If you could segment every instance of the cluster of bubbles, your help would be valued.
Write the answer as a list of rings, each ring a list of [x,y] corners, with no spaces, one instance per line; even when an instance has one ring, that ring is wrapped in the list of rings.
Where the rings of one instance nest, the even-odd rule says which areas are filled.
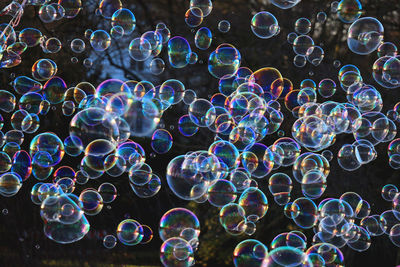
[[[339,166],[346,171],[353,171],[377,159],[376,144],[388,143],[389,166],[400,170],[400,138],[395,139],[399,120],[400,102],[384,115],[382,96],[376,87],[366,82],[357,66],[348,64],[339,69],[336,83],[333,77],[326,77],[317,83],[310,79],[303,80],[297,88],[274,67],[266,67],[255,70],[242,66],[242,54],[233,44],[223,43],[210,49],[214,35],[209,28],[200,26],[213,9],[212,0],[191,0],[189,8],[183,16],[188,27],[196,29],[192,47],[187,39],[181,36],[172,36],[166,24],[160,22],[150,31],[145,32],[132,39],[125,51],[133,61],[146,62],[152,75],[160,75],[168,67],[179,69],[198,63],[197,49],[209,52],[207,66],[209,74],[218,81],[218,92],[208,98],[201,98],[178,79],[168,79],[157,85],[149,81],[106,79],[97,86],[85,81],[70,86],[58,74],[57,62],[45,56],[35,61],[29,74],[13,77],[12,90],[0,90],[0,111],[9,117],[11,130],[0,134],[0,196],[14,197],[30,176],[39,181],[31,189],[32,203],[39,205],[45,235],[56,242],[64,244],[79,241],[90,231],[88,216],[95,216],[118,196],[117,189],[112,183],[104,182],[97,188],[86,188],[77,194],[74,187],[104,176],[118,177],[127,176],[132,191],[139,198],[152,198],[160,191],[162,179],[146,161],[145,149],[135,140],[150,139],[153,153],[167,154],[174,145],[174,137],[161,123],[164,113],[173,106],[184,106],[187,112],[178,119],[178,130],[184,137],[192,137],[202,128],[216,136],[208,147],[174,157],[167,165],[165,177],[169,189],[180,199],[209,204],[219,209],[219,222],[227,233],[234,236],[253,235],[256,231],[256,224],[266,216],[271,202],[257,184],[268,178],[268,188],[275,203],[282,207],[284,215],[302,229],[314,229],[314,235],[309,246],[306,236],[300,231],[282,232],[272,240],[269,248],[256,239],[246,239],[238,244],[233,253],[234,266],[345,266],[341,248],[346,246],[361,253],[371,246],[371,237],[387,234],[393,244],[400,247],[400,193],[395,185],[385,185],[382,190],[383,199],[392,203],[392,208],[379,215],[370,215],[371,205],[356,192],[345,192],[338,198],[321,198],[325,192],[334,154],[331,150],[339,135],[352,135],[354,142],[340,146],[336,158]],[[400,88],[400,61],[395,43],[383,42],[384,27],[376,18],[362,16],[362,6],[358,0],[342,0],[331,4],[331,12],[348,25],[347,42],[349,50],[360,55],[367,55],[377,51],[378,57],[372,67],[372,78],[384,89]],[[199,246],[200,222],[194,213],[184,208],[175,208],[166,212],[160,220],[159,235],[163,243],[160,250],[160,258],[163,266],[191,266],[195,264],[194,255]],[[128,38],[136,29],[136,17],[132,11],[123,7],[119,0],[101,0],[96,11],[109,25],[103,29],[87,29],[82,38],[76,38],[69,42],[69,48],[75,56],[91,50],[96,54],[105,53],[119,38]],[[0,68],[12,68],[22,63],[22,52],[39,45],[45,54],[54,54],[65,48],[59,38],[46,36],[37,28],[26,28],[16,32],[12,24],[0,24]],[[317,67],[323,60],[326,52],[310,36],[313,26],[309,19],[302,17],[295,22],[294,31],[286,36],[295,54],[293,61],[296,67],[304,67],[308,62]],[[0,13],[18,19],[27,4],[39,6],[38,16],[43,23],[75,18],[83,8],[81,0],[70,0],[57,2],[31,0],[11,3]],[[114,234],[105,235],[103,243],[107,249],[114,248],[118,241],[127,246],[149,243],[153,237],[153,229],[133,219],[125,219],[119,223]],[[249,29],[259,39],[269,39],[279,35],[281,30],[277,19],[271,12],[263,11],[252,16]],[[52,132],[39,132],[41,121],[56,105],[60,105],[63,117],[69,120],[69,134],[63,138]],[[284,109],[295,118],[288,138],[280,128],[284,120]],[[318,104],[316,97],[331,98],[338,88],[346,95],[347,102],[326,101]],[[300,4],[300,0],[269,0],[277,8],[288,9]],[[61,164],[65,155],[81,160],[77,169]],[[218,22],[218,31],[228,33],[232,26],[228,20]],[[316,16],[316,24],[324,24],[328,15],[321,11]],[[292,198],[292,191],[296,182],[301,186],[301,197]],[[267,146],[264,139],[274,134],[280,137]],[[27,150],[22,149],[26,135],[32,136]],[[93,65],[89,57],[82,62],[87,68]],[[168,58],[167,64],[160,55],[164,48]],[[0,130],[6,122],[0,114]],[[293,169],[291,175],[284,172],[289,168]],[[75,63],[79,60],[72,56],[71,61]],[[333,64],[339,68],[340,61]]]

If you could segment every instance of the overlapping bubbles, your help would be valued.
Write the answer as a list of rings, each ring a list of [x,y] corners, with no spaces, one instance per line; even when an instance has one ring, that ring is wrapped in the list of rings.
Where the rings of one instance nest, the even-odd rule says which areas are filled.
[[[400,58],[395,44],[383,41],[384,27],[377,18],[362,16],[362,6],[359,0],[344,0],[331,3],[331,15],[348,25],[347,48],[358,55],[377,55],[370,78],[355,65],[333,62],[338,72],[317,82],[307,78],[296,86],[277,69],[271,66],[252,70],[242,65],[243,53],[232,43],[215,44],[214,35],[228,35],[232,26],[228,20],[219,21],[217,33],[202,25],[213,9],[212,0],[192,0],[182,19],[195,33],[192,39],[176,35],[161,21],[154,29],[138,34],[135,13],[122,5],[121,0],[101,0],[94,12],[105,20],[101,28],[84,30],[83,36],[73,36],[67,45],[63,36],[46,36],[40,28],[18,28],[18,22],[29,5],[38,6],[41,23],[48,24],[75,18],[85,7],[82,0],[57,1],[12,1],[0,14],[11,17],[10,23],[0,24],[0,69],[10,69],[22,63],[25,51],[37,46],[42,48],[43,56],[35,60],[30,73],[12,77],[11,89],[0,90],[0,129],[10,129],[0,133],[0,196],[14,197],[30,177],[36,180],[31,190],[31,201],[39,206],[45,236],[58,243],[65,244],[81,240],[90,231],[90,217],[101,215],[102,209],[120,197],[112,178],[125,179],[137,198],[155,197],[163,185],[181,200],[209,204],[220,211],[218,221],[227,234],[235,236],[253,236],[259,223],[266,224],[269,208],[281,208],[284,215],[297,226],[298,230],[280,233],[267,245],[255,239],[247,239],[237,244],[233,252],[234,266],[345,266],[341,249],[346,246],[361,253],[370,247],[372,237],[386,234],[393,244],[400,247],[400,194],[396,185],[388,184],[382,187],[382,198],[392,204],[381,214],[371,214],[371,204],[356,192],[344,192],[335,198],[323,198],[331,167],[335,160],[344,171],[353,171],[377,159],[376,145],[386,143],[390,168],[400,169],[400,138],[396,138],[400,107],[400,102],[384,114],[382,91],[400,88]],[[208,52],[205,62],[210,79],[218,79],[218,92],[203,98],[178,79],[172,78],[156,84],[146,80],[106,79],[96,86],[86,81],[68,85],[68,77],[62,77],[53,54],[66,49],[72,54],[71,63],[78,63],[78,55],[87,54],[82,64],[89,69],[97,58],[124,43],[116,40],[125,40],[124,57],[147,65],[147,71],[153,76],[160,75],[167,69],[188,68],[199,61],[198,53]],[[200,221],[192,211],[182,207],[173,207],[160,218],[158,234],[163,242],[160,251],[160,261],[165,266],[194,266],[196,252],[201,244]],[[330,16],[322,11],[315,15],[316,19],[298,18],[286,39],[294,51],[293,64],[297,69],[309,64],[319,66],[327,53],[310,34],[314,27],[320,28]],[[154,230],[132,218],[125,218],[103,240],[104,248],[111,249],[117,245],[132,246],[150,243]],[[195,136],[199,131],[215,137],[211,144],[177,156],[165,164],[167,172],[156,174],[146,160],[146,152],[153,156],[175,153],[175,141]],[[255,41],[267,41],[282,33],[277,19],[270,11],[254,12],[248,28]],[[61,110],[58,118],[70,121],[67,135],[43,131],[41,126],[55,124],[46,117]],[[164,126],[165,113],[173,107],[184,111],[177,121],[178,137]],[[301,4],[301,0],[270,0],[275,7],[285,10]],[[96,188],[85,187],[78,194],[76,187],[82,188],[89,180],[106,179]],[[80,159],[77,167],[65,165],[66,157]],[[294,119],[289,131],[283,132],[284,112],[287,120]],[[337,94],[344,95],[347,101],[338,102],[328,99]],[[336,147],[334,143],[343,136],[352,141]],[[301,229],[313,229],[315,235],[308,239]],[[145,151],[140,142],[149,143],[152,151]],[[375,85],[365,83],[374,79]]]

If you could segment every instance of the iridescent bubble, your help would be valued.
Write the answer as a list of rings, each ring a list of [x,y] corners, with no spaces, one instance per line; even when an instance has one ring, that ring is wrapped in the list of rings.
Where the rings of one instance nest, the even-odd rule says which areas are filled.
[[[200,25],[203,21],[203,14],[202,9],[201,9],[198,7],[192,7],[186,11],[185,16],[185,20],[186,24],[190,27],[196,27]]]
[[[22,185],[22,180],[17,173],[9,172],[5,173],[0,176],[0,195],[4,196],[5,197],[10,197],[16,195],[20,189]]]
[[[394,86],[399,87],[400,87],[400,56],[395,56],[397,57],[392,57],[386,61],[383,67],[383,71],[382,74],[383,80],[389,83]]]
[[[318,22],[323,23],[326,21],[327,17],[326,13],[322,11],[320,12],[318,12],[316,17]]]
[[[8,154],[2,151],[1,153],[0,151],[0,172],[2,173],[6,172],[11,169],[12,163],[11,159]]]
[[[109,183],[105,182],[107,183],[102,183],[99,187],[97,191],[101,196],[103,200],[104,203],[110,203],[114,201],[116,199],[117,195],[117,190],[115,186],[113,184]]]
[[[293,51],[298,55],[306,56],[308,54],[312,53],[312,50],[314,46],[314,42],[312,38],[310,36],[306,35],[300,35],[294,40],[293,45]]]
[[[269,179],[269,184],[268,186],[269,190],[273,196],[275,201],[277,204],[282,206],[287,204],[290,200],[290,194],[293,188],[292,181],[290,177],[286,174],[282,173],[274,173]]]
[[[219,213],[219,219],[220,223],[229,234],[234,235],[239,235],[243,233],[244,233],[246,226],[246,217],[245,210],[239,205],[234,203],[230,203],[222,207],[222,208]]]
[[[318,91],[321,96],[325,98],[327,98],[331,97],[335,94],[336,90],[336,84],[332,79],[326,78],[322,80],[321,80],[319,84],[318,85]]]
[[[263,39],[267,39],[272,37],[278,33],[279,25],[278,27],[278,22],[274,15],[268,12],[264,11],[263,11],[254,15],[251,21],[251,28],[254,34],[258,37]]]
[[[161,22],[156,25],[156,34],[162,37],[162,44],[166,44],[169,40],[171,35],[170,31],[167,27],[163,22]]]
[[[45,52],[50,53],[56,53],[60,51],[62,47],[62,43],[61,42],[58,38],[52,37],[53,38],[49,38],[44,45],[45,51]]]
[[[49,157],[49,161],[45,160],[41,166],[45,167],[54,166],[58,164],[62,159],[64,155],[64,147],[63,143],[58,136],[52,133],[48,132],[46,133],[42,133],[35,136],[32,140],[30,144],[30,154],[32,158],[35,158],[35,154],[39,153],[46,153]]]
[[[8,113],[12,112],[14,110],[16,103],[16,97],[12,93],[5,90],[0,90],[0,110],[1,110]]]
[[[235,248],[233,255],[233,262],[236,267],[257,266],[262,266],[266,265],[266,260],[268,256],[268,248],[264,244],[257,240],[253,239],[246,239],[238,244]]]
[[[83,66],[87,67],[85,68],[89,68],[93,65],[93,61],[89,58],[85,58],[83,61]]]
[[[173,237],[164,241],[160,249],[160,259],[161,263],[165,266],[175,266],[188,267],[194,265],[194,260],[193,249],[189,243],[189,242],[182,238],[178,237]]]
[[[362,12],[362,6],[359,0],[341,0],[338,5],[337,7],[337,11],[338,17],[342,22],[347,23],[351,23],[358,19],[361,16]]]
[[[56,76],[51,78],[47,81],[43,87],[43,98],[47,100],[51,104],[57,104],[61,103],[64,99],[67,88],[65,81],[61,78]]]
[[[72,40],[70,45],[71,49],[74,53],[82,53],[85,49],[86,46],[84,41],[81,39],[77,38],[73,40]]]
[[[120,0],[102,0],[99,4],[99,8],[98,8],[100,15],[107,19],[113,18],[112,17],[114,13],[115,15],[115,12],[121,9],[122,9],[122,4]]]
[[[66,18],[72,18],[76,17],[82,8],[82,4],[81,0],[58,0],[58,5],[62,6],[62,9],[63,7],[65,13],[64,16]]]
[[[111,141],[103,139],[98,139],[91,142],[86,146],[85,151],[85,155],[83,160],[86,165],[93,170],[102,172],[107,170],[111,168],[115,165],[117,158],[115,155],[115,151],[116,147]]]
[[[142,33],[141,39],[145,39],[145,40],[149,41],[149,42],[151,46],[151,55],[155,57],[156,56],[157,56],[161,53],[162,45],[162,35],[154,31],[148,31],[143,34]]]
[[[81,111],[76,114],[72,119],[70,123],[70,134],[72,138],[72,141],[79,140],[79,143],[76,143],[76,145],[86,147],[89,143],[97,139],[103,139],[108,140],[114,143],[117,143],[119,139],[119,132],[118,127],[115,120],[112,116],[102,109],[98,108],[89,108]]]
[[[41,83],[30,78],[25,76],[19,76],[14,79],[13,84],[14,90],[19,94],[24,95],[25,93],[32,92],[37,92],[41,91],[43,87]]]
[[[189,115],[185,115],[181,117],[178,122],[178,128],[181,134],[188,137],[193,136],[198,131],[199,127],[195,124],[194,124]]]
[[[307,255],[310,259],[313,262],[314,266],[319,262],[324,265],[327,266],[344,266],[344,257],[340,249],[335,246],[335,245],[327,243],[317,243],[308,248],[306,252]],[[316,260],[312,260],[313,258],[318,259]]]
[[[114,26],[110,31],[111,38],[112,37],[116,39],[120,39],[124,34],[124,31],[122,27],[120,26]]]
[[[167,130],[163,129],[158,129],[153,133],[152,137],[151,146],[154,151],[159,154],[163,154],[168,152],[171,148],[173,143],[173,139],[172,136]]]
[[[378,57],[382,57],[387,56],[393,57],[397,55],[397,49],[396,45],[391,42],[385,42],[381,44],[380,44],[377,50]]]
[[[304,34],[308,34],[310,31],[312,26],[310,20],[309,20],[306,18],[299,18],[295,23],[295,30],[298,34],[302,35]]]
[[[117,236],[119,241],[125,245],[132,246],[140,243],[144,236],[143,229],[143,228],[140,223],[135,220],[130,219],[126,219],[119,223],[119,224],[117,228]]]
[[[79,198],[83,205],[83,208],[82,208],[86,215],[88,215],[93,216],[99,214],[103,207],[103,200],[101,196],[98,192],[93,189],[88,188],[81,192]]]
[[[266,260],[267,263],[266,266],[305,266],[310,267],[314,265],[311,261],[303,251],[294,247],[290,246],[282,246],[277,248],[270,251]]]
[[[186,67],[188,63],[187,60],[187,56],[191,53],[191,49],[189,44],[185,38],[179,36],[175,36],[168,41],[168,55],[169,61],[172,67],[177,68],[182,68]]]
[[[30,156],[26,151],[22,150],[15,152],[12,158],[12,163],[11,172],[12,172],[18,175],[22,180],[23,181],[27,180],[30,176],[32,172],[32,161]]]
[[[42,37],[42,33],[37,29],[33,28],[24,28],[19,34],[19,41],[24,43],[29,47],[33,47],[38,45],[39,44]]]
[[[130,132],[132,136],[146,136],[151,134],[157,126],[160,120],[161,115],[159,110],[155,104],[150,100],[144,98],[140,101],[136,100],[129,101],[124,113],[123,117],[130,127]]]
[[[200,8],[204,17],[208,16],[211,12],[213,7],[212,2],[211,0],[191,0],[190,2],[190,6],[191,8],[195,7]]]
[[[223,20],[218,23],[218,30],[223,33],[227,33],[230,30],[231,26],[230,22],[226,20]]]
[[[136,26],[136,19],[134,15],[130,10],[125,8],[121,8],[114,12],[111,19],[111,25],[114,27],[118,26],[122,27],[124,35],[128,35],[132,33],[134,30]]]
[[[295,40],[298,36],[297,33],[293,32],[289,33],[287,36],[287,40],[289,44],[293,44]]]
[[[238,201],[238,204],[244,209],[246,216],[246,217],[249,221],[253,221],[255,222],[264,217],[267,212],[269,207],[268,205],[268,201],[264,193],[260,190],[256,188],[252,187],[246,189],[241,195]]]
[[[184,91],[183,96],[183,102],[187,105],[189,105],[197,99],[197,97],[196,92],[190,89],[188,89]]]
[[[100,51],[98,52],[104,51],[109,48],[109,47],[111,44],[111,38],[109,34],[106,31],[102,30],[97,30],[93,32],[90,37],[90,43],[92,47],[95,51]]]
[[[307,198],[298,198],[292,203],[291,208],[291,217],[296,224],[300,227],[306,229],[311,228],[316,224],[318,220],[318,216],[317,207],[313,201],[311,199]]]
[[[301,68],[305,66],[307,62],[307,58],[305,56],[301,55],[296,55],[293,60],[293,64],[297,67]]]
[[[210,54],[208,61],[208,69],[210,74],[215,77],[219,79],[223,77],[226,78],[233,77],[236,73],[241,63],[241,55],[239,51],[233,46],[229,44],[220,44],[215,51]]]
[[[301,186],[303,195],[308,198],[312,199],[316,199],[322,196],[327,186],[327,183],[326,178],[323,173],[317,170],[313,170],[308,172],[303,176]]]
[[[165,67],[165,63],[163,59],[159,58],[154,58],[150,63],[150,70],[154,75],[158,75],[164,72]]]
[[[113,235],[106,235],[103,240],[103,244],[107,249],[111,249],[115,247],[117,243],[117,240],[115,236]]]
[[[197,63],[198,59],[198,57],[197,53],[193,52],[191,52],[191,53],[187,55],[187,61],[188,63],[193,65],[193,64]]]
[[[32,75],[36,80],[43,81],[48,80],[51,78],[56,74],[58,69],[56,64],[53,60],[49,59],[39,59],[33,64],[32,69]]]
[[[312,63],[314,66],[318,66],[322,61],[324,58],[324,50],[319,46],[313,46],[309,48],[308,49],[306,53],[308,62]]]
[[[300,0],[271,0],[271,3],[276,6],[282,9],[289,9],[293,7],[302,1]]]
[[[221,140],[219,140],[212,143],[209,147],[209,153],[213,154],[230,169],[234,167],[236,163],[239,156],[239,152],[236,147],[229,142]]]
[[[211,205],[218,207],[222,207],[229,203],[234,202],[237,196],[236,193],[236,189],[234,185],[230,181],[222,179],[219,179],[212,185],[208,188],[208,200]]]
[[[196,47],[202,50],[206,50],[210,47],[212,40],[212,33],[209,28],[205,27],[202,27],[197,31],[194,39]]]
[[[165,241],[166,240],[173,237],[179,237],[183,231],[187,231],[187,229],[193,229],[194,231],[195,237],[198,237],[200,233],[200,225],[199,221],[194,213],[187,209],[183,208],[175,208],[168,211],[164,214],[160,220],[159,229],[159,233],[161,240]]]
[[[189,113],[190,118],[194,124],[200,127],[205,127],[209,126],[213,123],[216,118],[216,112],[214,107],[208,100],[204,99],[198,99],[196,100],[190,104],[188,113]]]
[[[63,224],[62,222],[52,221],[44,221],[44,234],[50,239],[58,243],[62,244],[66,244],[75,242],[83,238],[89,231],[90,225],[88,221],[85,216],[82,216],[80,220],[72,224]]]
[[[159,177],[153,173],[149,172],[147,175],[149,179],[148,178],[148,182],[143,183],[145,184],[138,185],[131,182],[131,175],[130,178],[130,185],[132,189],[137,196],[141,198],[148,198],[153,196],[157,194],[159,191],[161,187],[161,181]],[[139,171],[134,171],[133,175],[138,172]]]
[[[384,30],[383,26],[376,18],[370,17],[363,17],[353,22],[348,31],[347,38],[347,42],[349,49],[353,52],[357,54],[364,55],[369,54],[377,49],[381,43],[383,39],[383,34]]]
[[[168,80],[167,80],[160,86],[159,91],[159,98],[162,100],[169,102],[169,103],[174,105],[180,102],[183,98],[185,91],[185,86],[181,81],[174,79],[170,79]]]

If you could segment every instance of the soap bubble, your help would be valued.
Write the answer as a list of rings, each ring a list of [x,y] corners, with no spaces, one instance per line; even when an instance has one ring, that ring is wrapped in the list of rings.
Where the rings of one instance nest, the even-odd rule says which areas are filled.
[[[383,26],[380,21],[374,18],[370,17],[363,17],[353,22],[348,31],[347,38],[347,42],[349,49],[353,52],[357,54],[364,55],[369,54],[377,49],[381,43],[383,39],[383,34],[384,30]]]
[[[230,22],[226,20],[223,20],[219,22],[218,25],[218,30],[223,33],[227,33],[230,29],[231,27]]]
[[[98,52],[105,51],[111,44],[111,38],[109,34],[106,31],[102,30],[97,30],[93,32],[90,37],[90,43],[92,47],[95,51],[100,51]]]
[[[251,28],[254,34],[258,37],[263,39],[267,39],[270,38],[278,33],[279,25],[278,27],[278,22],[274,15],[268,12],[264,11],[258,13],[254,15],[251,21]]]

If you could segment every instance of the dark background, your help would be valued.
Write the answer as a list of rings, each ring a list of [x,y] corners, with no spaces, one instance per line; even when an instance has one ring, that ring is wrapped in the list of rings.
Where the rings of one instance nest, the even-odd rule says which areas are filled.
[[[317,83],[324,78],[332,78],[337,82],[338,69],[333,66],[333,60],[358,66],[365,82],[376,86],[384,100],[384,114],[400,99],[398,89],[388,90],[380,87],[373,81],[371,73],[372,65],[377,58],[376,52],[364,57],[350,52],[345,41],[348,25],[341,22],[330,11],[330,1],[304,0],[292,9],[282,10],[264,1],[224,0],[215,0],[213,10],[200,27],[206,26],[212,30],[214,37],[211,48],[205,52],[195,50],[199,56],[199,62],[182,69],[174,69],[169,66],[165,48],[161,54],[167,65],[165,72],[158,76],[149,75],[146,64],[127,60],[126,51],[130,40],[149,30],[154,30],[157,23],[163,21],[174,35],[184,36],[195,49],[193,40],[195,33],[184,23],[184,15],[189,6],[189,0],[124,0],[124,7],[131,9],[136,16],[137,28],[129,37],[112,41],[111,47],[103,53],[94,53],[83,35],[86,29],[110,29],[110,22],[94,13],[98,1],[84,1],[84,8],[75,19],[65,19],[45,25],[37,17],[38,7],[28,6],[17,30],[32,27],[40,29],[45,36],[59,38],[65,47],[56,54],[44,54],[40,47],[29,48],[22,56],[23,63],[13,69],[0,69],[0,89],[12,91],[11,83],[13,75],[30,75],[30,67],[39,58],[52,58],[58,65],[58,76],[63,77],[69,88],[82,81],[89,81],[96,86],[107,78],[113,78],[141,80],[146,79],[157,85],[170,78],[178,79],[202,97],[209,97],[218,91],[218,81],[207,72],[208,54],[220,44],[226,42],[233,44],[242,53],[242,66],[246,66],[254,71],[262,67],[273,66],[293,82],[295,90],[303,79],[310,78]],[[161,243],[157,232],[159,220],[166,211],[174,207],[187,207],[196,213],[201,223],[200,247],[195,254],[196,264],[206,266],[232,266],[232,253],[236,244],[249,236],[233,237],[224,232],[218,221],[218,209],[206,203],[202,204],[190,203],[178,199],[169,189],[165,179],[165,168],[172,158],[185,152],[208,148],[214,137],[208,130],[202,129],[194,136],[189,138],[183,137],[177,129],[177,118],[187,113],[187,107],[182,103],[164,112],[163,122],[174,138],[174,145],[167,154],[150,157],[151,150],[149,138],[131,138],[145,147],[147,157],[146,161],[162,179],[162,188],[154,198],[142,199],[136,196],[129,187],[127,173],[116,179],[105,175],[84,185],[77,185],[74,193],[78,195],[84,188],[91,187],[96,188],[105,181],[112,182],[118,189],[118,198],[112,203],[104,207],[100,214],[88,218],[92,227],[89,233],[82,241],[67,245],[58,244],[46,238],[43,232],[39,208],[30,201],[30,190],[37,181],[32,177],[26,181],[18,194],[10,198],[0,197],[0,210],[7,209],[8,215],[0,214],[0,266],[113,266],[160,266],[159,251]],[[352,135],[339,135],[335,144],[331,149],[335,156],[328,179],[328,187],[323,197],[338,197],[344,192],[355,191],[371,204],[371,214],[379,214],[390,208],[390,203],[383,200],[380,195],[381,187],[388,183],[399,185],[399,173],[388,166],[387,143],[377,145],[378,159],[353,172],[344,171],[338,165],[336,159],[337,152],[343,144],[354,142]],[[325,51],[325,59],[317,68],[308,63],[304,68],[295,68],[292,62],[294,54],[286,39],[287,34],[294,31],[294,22],[302,16],[313,21],[312,37]],[[394,266],[400,263],[400,252],[385,235],[372,238],[372,245],[366,252],[358,253],[346,247],[342,249],[346,266]],[[105,234],[114,234],[118,223],[125,218],[132,218],[150,226],[154,231],[154,238],[150,244],[128,247],[118,243],[114,249],[108,250],[103,247],[102,240]],[[266,194],[270,203],[270,208],[266,216],[257,223],[257,232],[249,238],[256,238],[268,246],[274,237],[279,233],[300,228],[283,215],[282,208],[277,206],[267,188],[268,177],[258,181],[259,186]],[[384,40],[399,45],[400,29],[400,2],[396,0],[363,0],[363,16],[377,17],[385,27]],[[269,11],[277,17],[282,32],[277,36],[266,41],[255,37],[250,30],[250,20],[254,14],[263,10]],[[40,132],[53,131],[63,140],[67,135],[70,117],[63,117],[60,104],[41,118]],[[82,38],[86,43],[87,48],[84,54],[73,54],[68,45],[75,38]],[[287,111],[283,110],[286,119],[281,127],[289,137],[293,119]],[[231,22],[230,32],[223,34],[217,30],[218,22],[224,18]],[[316,14],[320,11],[325,11],[329,17],[326,22],[314,29]],[[65,156],[61,164],[77,168],[79,160]],[[339,87],[332,100],[346,102],[344,92]],[[81,63],[86,56],[95,61],[91,69],[86,69]],[[276,133],[265,138],[262,142],[269,145],[278,138]],[[10,129],[9,114],[2,114],[5,119],[4,133]],[[23,148],[27,150],[33,135],[26,134]],[[300,197],[300,186],[296,182],[292,198]],[[311,230],[305,230],[310,245],[313,234]],[[73,56],[79,57],[79,63],[74,64],[69,60]],[[278,169],[291,175],[291,168]],[[10,17],[0,17],[0,23],[6,22]],[[0,10],[8,3],[1,2]]]

